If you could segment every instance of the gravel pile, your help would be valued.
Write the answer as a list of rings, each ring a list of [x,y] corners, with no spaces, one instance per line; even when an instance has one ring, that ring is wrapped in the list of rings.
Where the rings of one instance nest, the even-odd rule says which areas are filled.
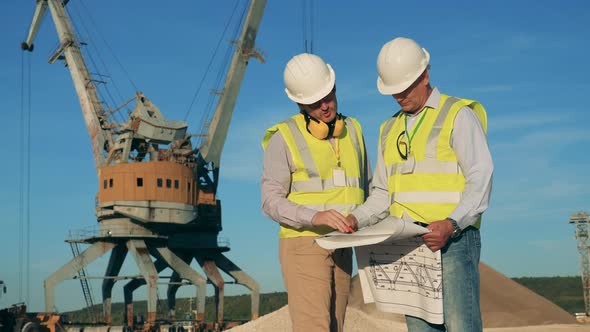
[[[356,308],[348,307],[343,331],[376,332],[407,331],[404,320],[404,322],[392,320],[375,318],[370,316],[366,313]],[[230,329],[231,332],[268,332],[291,331],[291,325],[288,307],[284,306],[283,308],[240,326]]]
[[[496,332],[590,332],[590,326],[578,324],[573,316],[546,299],[482,263],[480,267],[481,279],[481,307],[485,331]],[[375,305],[363,303],[362,294],[358,277],[354,277],[352,285],[351,294],[344,327],[345,332],[378,332],[407,331],[404,316],[397,314],[383,313],[376,309]],[[278,310],[248,323],[231,329],[232,332],[268,332],[291,331],[291,324],[287,305]]]

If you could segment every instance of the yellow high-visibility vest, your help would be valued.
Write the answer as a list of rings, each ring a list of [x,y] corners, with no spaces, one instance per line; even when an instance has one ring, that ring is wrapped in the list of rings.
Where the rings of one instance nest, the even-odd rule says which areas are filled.
[[[344,120],[346,125],[336,144],[339,150],[340,166],[338,160],[334,146],[327,140],[321,140],[314,137],[307,131],[303,115],[298,114],[270,128],[266,132],[262,142],[263,149],[265,149],[271,137],[279,130],[291,154],[296,169],[291,175],[291,187],[287,199],[293,202],[318,211],[333,209],[346,215],[353,209],[364,202],[365,194],[365,149],[360,125],[355,119],[348,117]],[[296,229],[287,225],[282,225],[278,236],[286,238],[323,235],[333,230],[328,227],[307,227]],[[345,173],[345,186],[335,186],[333,176],[335,168],[343,169]]]
[[[408,131],[407,136],[401,134],[405,129],[405,114],[401,113],[382,124],[380,131],[380,142],[383,154],[387,177],[390,202],[390,215],[400,217],[404,211],[415,220],[426,223],[448,218],[460,200],[465,184],[465,178],[450,143],[455,118],[460,109],[465,106],[470,107],[478,117],[484,130],[487,131],[487,116],[484,107],[477,101],[453,97],[441,94],[440,103],[436,109],[429,108],[422,111],[424,116],[415,134],[416,126]],[[412,152],[405,161],[398,150],[400,142],[407,142],[408,135],[413,135],[410,147]],[[481,217],[474,226],[479,228],[481,221]],[[402,154],[405,147],[401,146]]]

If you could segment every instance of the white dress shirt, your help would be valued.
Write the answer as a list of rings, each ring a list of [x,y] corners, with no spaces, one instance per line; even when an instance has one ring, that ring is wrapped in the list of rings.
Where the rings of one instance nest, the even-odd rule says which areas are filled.
[[[469,107],[462,107],[455,118],[450,144],[456,155],[459,164],[465,177],[465,187],[458,204],[454,210],[448,217],[457,221],[458,225],[462,229],[474,224],[484,211],[488,208],[492,184],[493,164],[484,130],[476,114]],[[390,204],[388,194],[386,170],[380,143],[378,146],[377,159],[370,194],[365,203],[351,212],[357,219],[359,223],[359,228],[373,224],[388,215]],[[426,102],[425,107],[437,108],[440,100],[440,91],[435,87]],[[407,123],[408,129],[412,129],[421,112],[414,114],[408,114]]]

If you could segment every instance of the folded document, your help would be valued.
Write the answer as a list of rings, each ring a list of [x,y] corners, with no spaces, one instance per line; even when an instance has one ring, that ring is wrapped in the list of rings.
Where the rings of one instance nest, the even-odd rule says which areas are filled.
[[[328,249],[334,249],[369,245],[379,243],[385,241],[390,241],[398,239],[404,239],[431,232],[426,228],[416,224],[409,218],[398,218],[390,216],[375,224],[361,229],[353,233],[344,233],[336,231],[326,234],[316,239],[316,243],[323,248]]]

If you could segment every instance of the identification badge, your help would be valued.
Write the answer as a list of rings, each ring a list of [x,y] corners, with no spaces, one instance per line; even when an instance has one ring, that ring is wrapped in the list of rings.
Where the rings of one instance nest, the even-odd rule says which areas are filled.
[[[415,165],[415,159],[413,155],[410,155],[405,161],[398,166],[398,172],[401,174],[409,174],[413,173]]]
[[[334,186],[338,187],[342,187],[346,185],[346,183],[345,170],[341,168],[334,168],[333,171],[333,180]]]

